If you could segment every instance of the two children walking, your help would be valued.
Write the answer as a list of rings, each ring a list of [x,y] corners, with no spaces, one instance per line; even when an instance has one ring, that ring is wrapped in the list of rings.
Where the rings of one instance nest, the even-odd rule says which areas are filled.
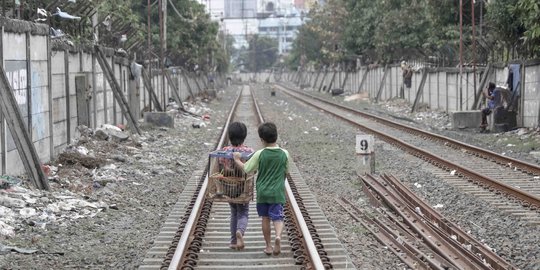
[[[245,130],[245,125],[241,123],[236,122],[232,123],[228,131],[229,139],[232,145],[235,165],[246,173],[258,171],[256,183],[256,202],[258,215],[262,218],[262,222],[261,226],[265,242],[265,248],[263,252],[268,255],[279,255],[281,251],[281,238],[284,225],[283,220],[284,216],[283,211],[283,206],[285,203],[285,180],[289,170],[290,157],[288,151],[280,147],[276,143],[278,136],[277,129],[274,123],[268,122],[261,124],[258,128],[258,134],[263,144],[264,148],[257,151],[247,161],[243,162],[241,152],[246,152],[250,149],[242,144],[248,132],[239,132],[239,130]],[[247,226],[249,204],[243,205],[231,204],[231,239],[230,248],[243,249],[244,245],[243,236]],[[272,246],[271,229],[271,224],[273,224],[274,230],[274,241]],[[239,150],[247,150],[245,151],[235,151],[235,147]]]

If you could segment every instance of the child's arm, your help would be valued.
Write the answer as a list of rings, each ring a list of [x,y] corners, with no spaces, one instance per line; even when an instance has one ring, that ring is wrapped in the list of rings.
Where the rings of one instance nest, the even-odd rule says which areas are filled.
[[[239,152],[235,152],[233,153],[234,161],[234,162],[236,166],[244,171],[244,164],[241,160],[241,153]]]

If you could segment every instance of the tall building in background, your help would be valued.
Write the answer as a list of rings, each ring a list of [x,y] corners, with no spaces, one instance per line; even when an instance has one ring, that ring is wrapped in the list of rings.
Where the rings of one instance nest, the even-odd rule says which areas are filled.
[[[297,35],[298,30],[304,23],[305,18],[302,11],[301,12],[294,6],[287,9],[281,9],[268,17],[260,20],[259,21],[258,31],[260,36],[266,36],[277,40],[278,44],[278,51],[279,55],[287,55],[291,51],[293,43]]]
[[[246,17],[250,18],[256,17],[257,13],[257,0],[224,0],[224,19],[231,18],[246,18]]]
[[[202,4],[206,6],[206,10],[210,14],[212,19],[220,24],[220,29],[221,33],[233,36],[235,40],[234,47],[239,48],[249,46],[248,41],[251,35],[258,34],[276,39],[278,42],[278,50],[279,54],[286,54],[290,52],[293,40],[296,38],[296,33],[298,29],[304,22],[309,3],[321,1],[322,0],[197,0]]]

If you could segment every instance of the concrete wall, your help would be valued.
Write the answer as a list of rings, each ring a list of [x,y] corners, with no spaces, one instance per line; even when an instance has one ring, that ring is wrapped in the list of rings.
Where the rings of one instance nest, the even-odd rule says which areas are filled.
[[[430,108],[450,112],[475,109],[474,105],[482,77],[486,75],[486,68],[479,67],[474,73],[471,69],[464,69],[461,77],[458,68],[444,68],[428,69],[425,85],[417,101],[428,104]],[[384,101],[399,96],[400,89],[403,83],[401,68],[396,65],[388,67],[386,79],[382,81],[386,68],[382,66],[375,66],[363,67],[350,73],[345,84],[344,90],[347,95],[360,92],[367,92],[372,100],[376,98],[381,88],[379,101]],[[540,61],[529,61],[522,64],[522,83],[521,98],[518,110],[518,125],[526,127],[538,127],[540,122]],[[311,87],[304,88],[309,91],[319,91],[321,84],[328,87],[334,71],[329,69],[326,78],[323,71],[320,72],[319,79],[315,81],[318,71],[304,71],[305,76],[311,77],[313,80],[306,80]],[[508,67],[504,64],[492,64],[492,71],[488,76],[487,80],[505,86],[508,74]],[[423,69],[418,69],[413,75],[411,88],[404,91],[404,98],[412,104],[416,99],[421,81]],[[344,71],[338,71],[332,88],[336,88],[343,83],[346,77]],[[360,85],[362,78],[365,72],[369,72],[364,83],[361,87]],[[295,74],[286,74],[282,78],[295,78]],[[250,74],[243,74],[244,77],[250,77]]]
[[[28,22],[12,20],[1,21],[3,30],[0,36],[2,46],[1,50],[2,62],[24,121],[38,155],[42,163],[48,162],[64,149],[77,135],[76,129],[79,124],[77,89],[75,83],[75,76],[85,76],[89,86],[88,92],[90,97],[87,101],[89,108],[89,121],[91,129],[107,124],[127,124],[126,120],[99,63],[91,50],[68,48],[51,44],[48,35],[49,31],[47,25],[36,25]],[[136,119],[142,118],[140,110],[148,106],[151,100],[141,77],[131,81],[129,60],[122,57],[113,55],[112,51],[106,51],[107,61],[112,68],[123,95],[133,109],[132,113]],[[24,173],[24,169],[4,116],[0,111],[0,174],[18,175]],[[152,73],[152,84],[161,105],[164,109],[169,98],[173,97],[173,89],[158,71]],[[179,94],[182,100],[186,100],[190,95],[185,82],[178,69],[172,69],[172,81],[178,85]],[[203,88],[205,76],[194,77],[190,74],[189,78],[194,96],[201,93],[194,80]]]
[[[524,76],[524,80],[523,87],[524,85],[523,102],[523,125],[530,127],[535,127],[539,126],[540,120],[539,109],[540,111],[540,65],[525,65],[524,70],[525,68]]]

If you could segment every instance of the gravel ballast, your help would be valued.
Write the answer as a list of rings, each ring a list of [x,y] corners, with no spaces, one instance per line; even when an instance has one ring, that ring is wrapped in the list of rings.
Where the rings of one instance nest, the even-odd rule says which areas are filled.
[[[95,164],[106,164],[95,170],[77,164],[69,165],[50,162],[58,168],[52,192],[35,191],[25,182],[19,185],[27,190],[24,196],[2,191],[0,197],[16,198],[25,201],[25,205],[0,207],[0,230],[3,224],[11,225],[13,235],[0,235],[3,246],[31,249],[32,253],[10,251],[0,255],[0,269],[137,269],[172,207],[181,193],[185,182],[197,168],[192,167],[212,149],[238,89],[233,87],[218,95],[218,99],[196,104],[197,114],[210,116],[207,122],[184,114],[177,115],[175,127],[170,129],[143,127],[144,133],[124,142],[103,141],[90,136],[75,146],[86,146]],[[356,222],[335,202],[335,198],[344,197],[362,209],[370,209],[355,170],[356,160],[354,154],[355,135],[361,132],[346,123],[289,97],[278,91],[276,96],[271,96],[266,85],[253,85],[266,120],[275,122],[278,127],[280,144],[289,151],[303,176],[358,269],[405,269],[404,264]],[[540,269],[540,238],[537,227],[527,225],[474,197],[463,193],[435,176],[431,165],[381,141],[376,141],[376,173],[392,173],[431,205],[441,204],[440,212],[495,250],[502,257],[522,269]],[[534,151],[538,136],[534,130],[508,132],[503,134],[479,134],[473,130],[452,131],[448,129],[448,116],[443,112],[425,110],[419,114],[409,114],[409,104],[394,100],[376,105],[357,101],[346,104],[382,115],[392,115],[404,122],[521,159],[537,162],[536,157],[528,152]],[[323,92],[317,94],[342,103],[344,97],[331,97]],[[37,213],[30,215],[21,209],[32,208]],[[55,202],[58,208],[47,207]],[[79,204],[70,204],[75,198]],[[83,207],[81,201],[91,204]],[[49,219],[42,218],[44,212]]]

